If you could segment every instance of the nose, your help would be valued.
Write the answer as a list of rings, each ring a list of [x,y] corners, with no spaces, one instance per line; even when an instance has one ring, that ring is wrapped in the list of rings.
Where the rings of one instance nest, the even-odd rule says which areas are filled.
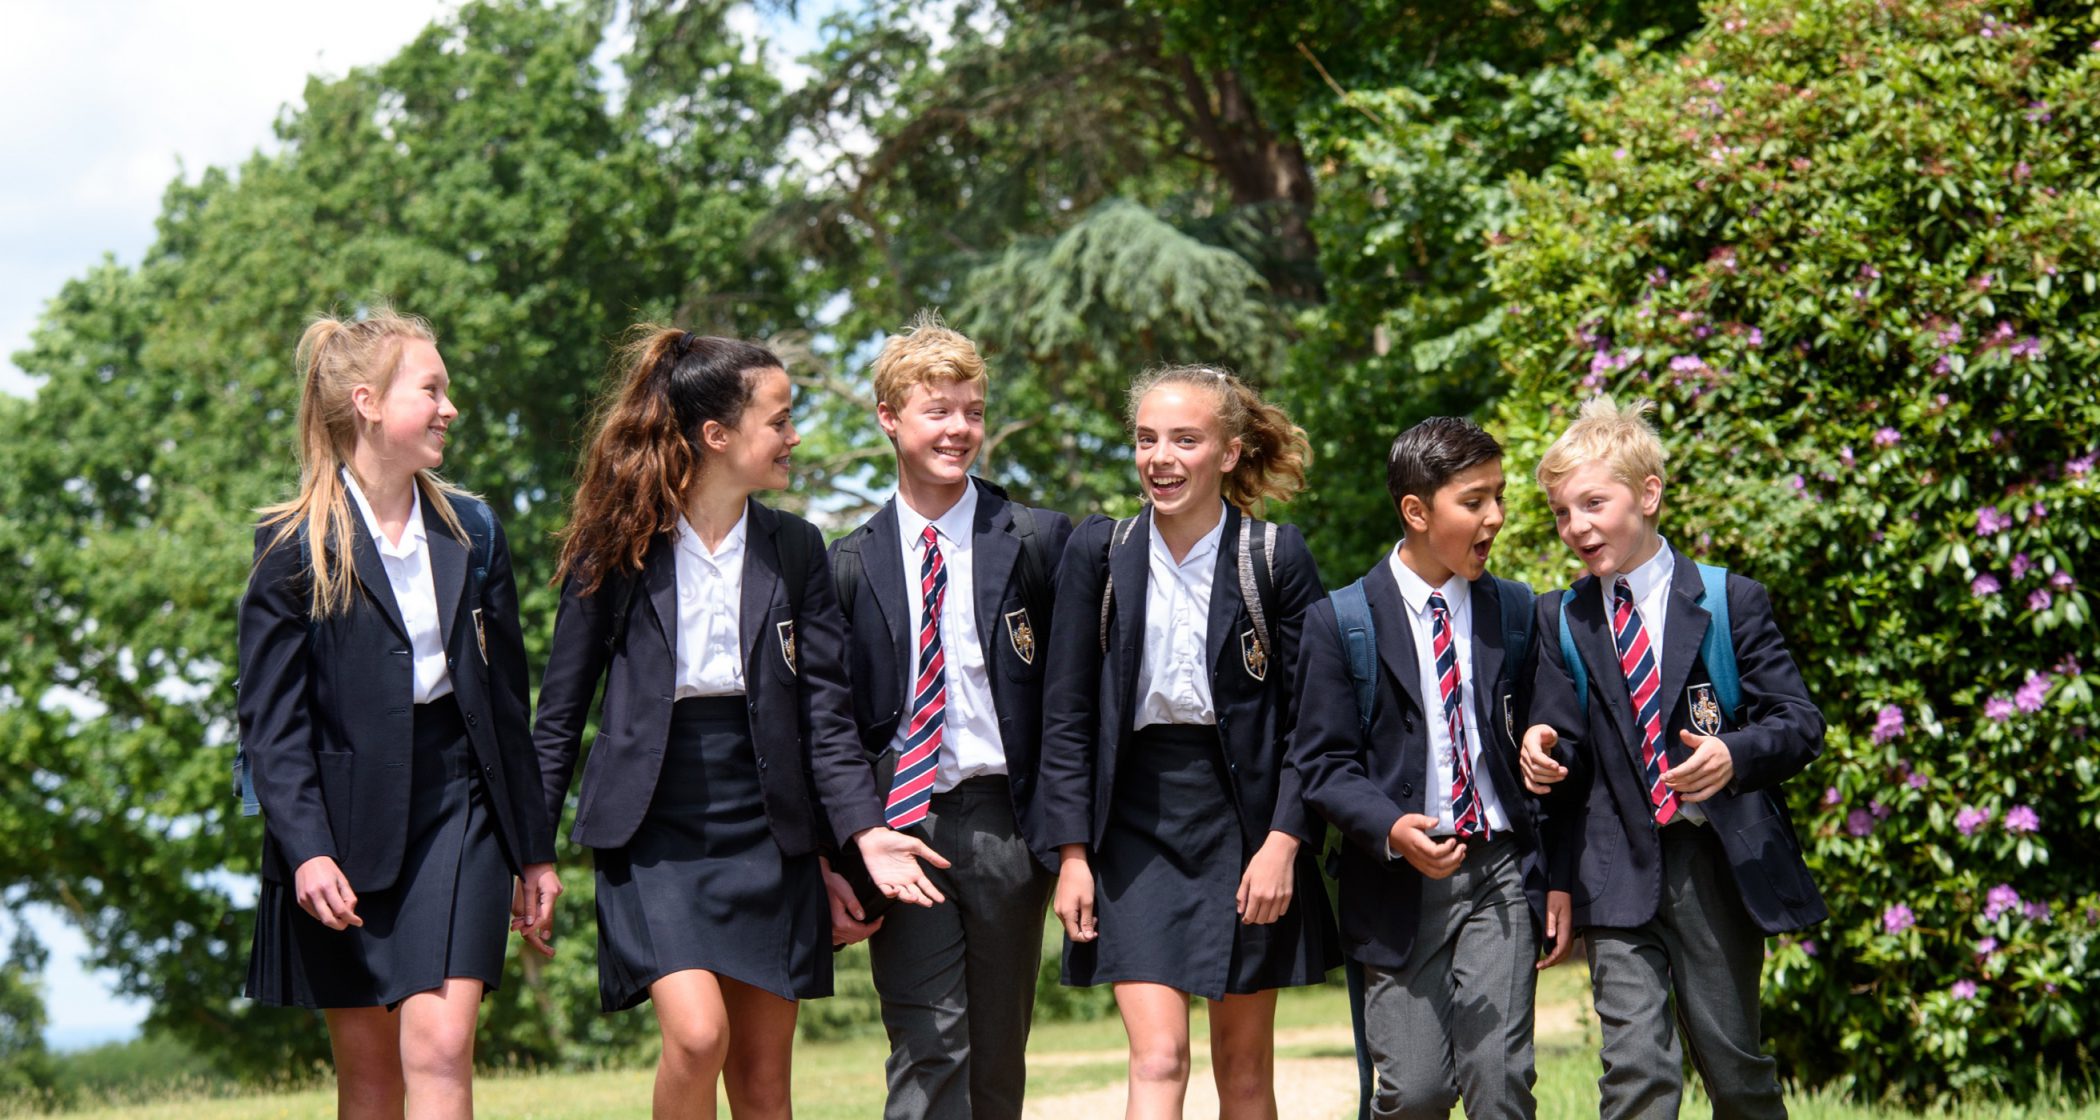
[[[459,416],[459,411],[448,394],[440,397],[439,406],[440,416],[449,421]]]
[[[787,426],[785,432],[785,443],[791,449],[799,445],[801,439],[797,430],[791,420]]]

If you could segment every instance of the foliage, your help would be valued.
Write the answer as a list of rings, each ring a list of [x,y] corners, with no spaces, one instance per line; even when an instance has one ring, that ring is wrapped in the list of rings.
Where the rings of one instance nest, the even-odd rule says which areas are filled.
[[[55,1067],[42,1036],[47,1017],[38,979],[46,956],[41,947],[25,936],[27,927],[19,927],[5,957],[0,959],[0,1099],[62,1100]]]
[[[2100,795],[2092,743],[2093,574],[2100,336],[2100,163],[2089,140],[2100,116],[2100,30],[2087,7],[2042,3],[1764,0],[1718,4],[1681,54],[1615,73],[1617,92],[1578,110],[1587,138],[1562,169],[1517,186],[1519,212],[1491,256],[1513,389],[1499,411],[1521,471],[1590,391],[1655,397],[1672,459],[1665,532],[1674,543],[1763,580],[1830,731],[1825,757],[1791,785],[1793,815],[1834,916],[1825,927],[1777,940],[1768,964],[1766,1033],[1794,1078],[1920,1105],[1984,1093],[2024,1098],[2090,1077],[2100,926]],[[1512,503],[1513,553],[1548,586],[1571,574],[1535,493]]]

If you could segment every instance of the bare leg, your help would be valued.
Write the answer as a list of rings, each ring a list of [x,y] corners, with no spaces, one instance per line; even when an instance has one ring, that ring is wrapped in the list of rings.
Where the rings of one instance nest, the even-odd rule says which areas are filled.
[[[1273,1027],[1277,993],[1273,990],[1243,995],[1228,995],[1221,1001],[1208,1002],[1213,1073],[1219,1095],[1221,1120],[1277,1120],[1278,1114],[1274,1091]]]
[[[657,1120],[715,1120],[718,1114],[716,1088],[730,1050],[730,1021],[721,985],[713,973],[700,970],[683,970],[663,977],[649,987],[664,1042],[654,1086],[652,1116]]]
[[[398,1011],[400,1065],[405,1089],[406,1115],[413,1120],[470,1120],[473,1114],[472,1093],[473,1059],[478,1010],[485,985],[479,979],[448,978],[440,989],[409,996]]]
[[[723,1075],[732,1116],[737,1120],[788,1120],[791,1116],[791,1068],[798,1003],[726,977],[718,980],[734,1028]]]
[[[1163,984],[1129,982],[1115,984],[1114,993],[1129,1039],[1129,1062],[1127,1120],[1178,1120],[1182,1115],[1191,1067],[1187,994]]]
[[[331,1009],[324,1012],[335,1064],[339,1120],[403,1120],[405,1092],[397,1015],[382,1007]]]

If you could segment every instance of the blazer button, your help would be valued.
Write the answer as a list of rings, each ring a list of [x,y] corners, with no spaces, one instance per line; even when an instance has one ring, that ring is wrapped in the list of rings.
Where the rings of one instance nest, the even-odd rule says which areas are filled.
[[[411,650],[404,648],[396,648],[390,651],[394,655],[408,655]]]
[[[477,725],[477,717],[475,713],[470,712],[466,713],[465,720],[469,726],[473,726]]]
[[[758,768],[762,771],[767,770],[767,760],[761,757],[758,761]]]
[[[1411,784],[1406,783],[1402,783],[1399,788],[1399,792],[1402,797],[1412,797],[1414,794],[1414,789]]]

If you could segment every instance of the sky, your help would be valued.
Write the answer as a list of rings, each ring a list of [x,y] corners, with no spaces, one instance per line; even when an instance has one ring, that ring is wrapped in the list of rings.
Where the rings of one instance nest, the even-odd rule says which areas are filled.
[[[335,76],[388,58],[433,20],[457,6],[448,0],[241,0],[0,0],[0,191],[0,392],[29,396],[36,385],[12,363],[46,305],[68,279],[80,276],[108,254],[124,265],[136,265],[152,242],[162,192],[178,175],[193,181],[208,166],[236,166],[257,149],[275,150],[272,125],[282,108],[297,106],[309,73]],[[116,999],[104,979],[81,969],[82,938],[49,912],[28,918],[52,952],[44,982],[51,1044],[69,1048],[131,1035],[147,1011],[143,1004]],[[775,59],[791,58],[814,45],[814,23],[836,3],[800,4],[798,24],[765,23],[745,12],[732,21],[775,40]],[[798,68],[783,64],[783,77],[794,82]]]

